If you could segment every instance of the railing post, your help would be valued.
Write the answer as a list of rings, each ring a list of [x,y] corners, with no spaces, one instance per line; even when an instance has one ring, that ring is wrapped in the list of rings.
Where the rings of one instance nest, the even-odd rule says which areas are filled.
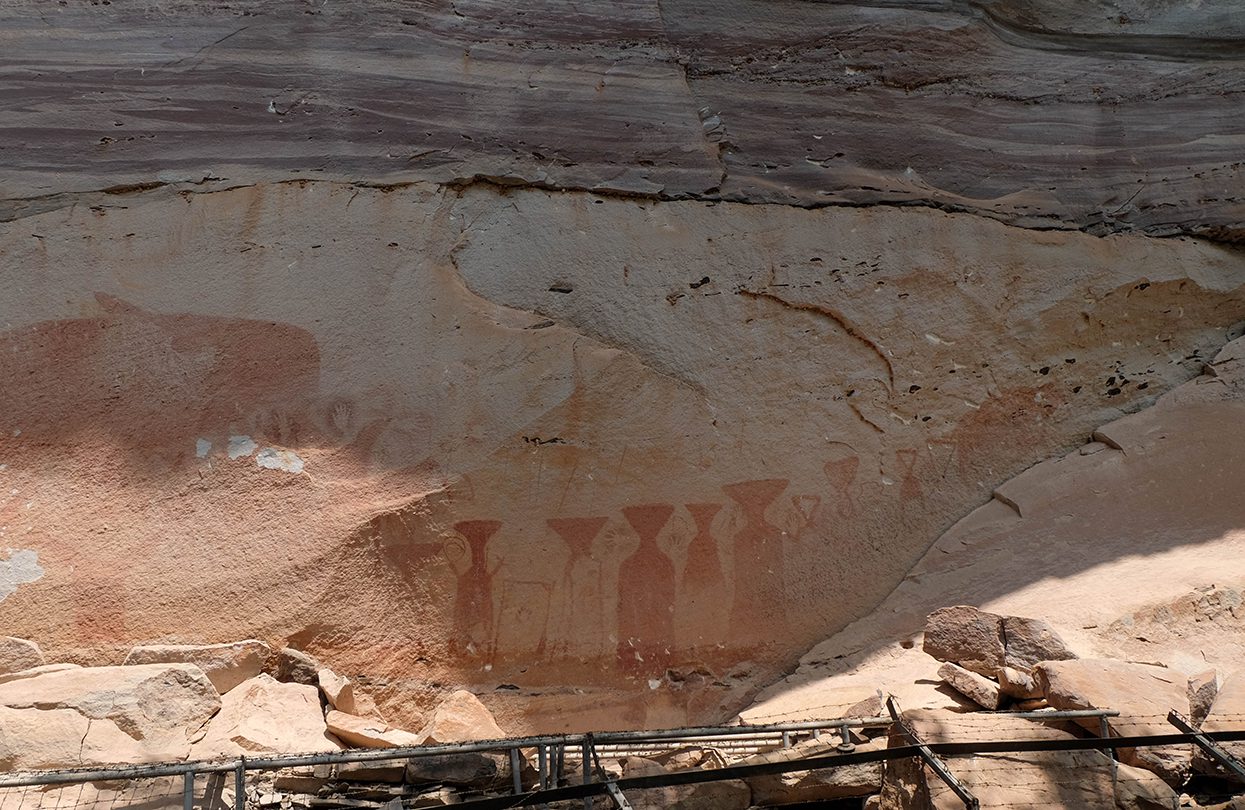
[[[193,770],[186,770],[183,775],[183,810],[193,810],[194,786],[195,775]]]
[[[840,741],[835,749],[842,753],[849,753],[855,751],[856,745],[852,742],[851,733],[848,725],[845,723],[837,727],[840,737]]]
[[[588,734],[585,738],[582,746],[583,766],[583,784],[587,785],[591,783],[592,767],[592,735]],[[583,801],[583,806],[584,810],[591,810],[592,806],[592,797],[585,797]]]
[[[512,782],[515,795],[523,792],[522,787],[522,777],[520,761],[520,751],[516,748],[509,749],[509,756],[512,774]]]
[[[886,704],[894,724],[908,741],[917,748],[919,756],[964,804],[966,810],[979,810],[980,806],[979,801],[964,784],[959,781],[949,769],[922,741],[903,721],[898,704],[894,697],[890,696]]]
[[[234,774],[235,780],[235,810],[245,810],[245,758],[241,756]]]

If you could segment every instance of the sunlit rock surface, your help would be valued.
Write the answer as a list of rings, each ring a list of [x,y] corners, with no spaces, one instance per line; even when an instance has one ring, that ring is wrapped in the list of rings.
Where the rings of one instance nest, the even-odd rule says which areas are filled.
[[[116,664],[135,643],[213,643],[248,637],[306,649],[365,686],[391,714],[429,708],[448,685],[480,690],[505,729],[672,724],[727,716],[816,642],[871,613],[949,526],[997,493],[994,508],[1027,510],[1002,482],[1200,373],[1245,316],[1241,186],[1245,31],[1227,3],[818,3],[433,4],[428,2],[48,5],[4,0],[0,15],[0,533],[0,627],[39,642],[51,659]],[[1046,576],[1033,564],[1016,588]]]

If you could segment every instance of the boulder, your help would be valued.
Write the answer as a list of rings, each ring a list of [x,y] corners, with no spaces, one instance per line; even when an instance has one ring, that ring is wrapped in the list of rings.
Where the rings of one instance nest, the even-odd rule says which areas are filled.
[[[16,708],[72,709],[89,719],[108,719],[133,739],[144,741],[149,749],[163,751],[171,758],[184,758],[191,739],[221,706],[221,698],[201,669],[191,664],[152,664],[143,665],[62,669],[0,684],[0,705]]]
[[[38,644],[29,640],[6,636],[0,636],[0,675],[3,675],[42,666],[46,663],[42,652]]]
[[[1201,724],[1201,729],[1208,732],[1238,730],[1245,715],[1245,672],[1239,671],[1230,674],[1225,678],[1207,714]],[[1219,766],[1201,753],[1199,749],[1194,752],[1194,765],[1198,771],[1212,774],[1220,772]],[[1245,742],[1226,742],[1220,744],[1228,753],[1239,759],[1245,756]]]
[[[124,665],[167,663],[191,663],[202,669],[219,693],[224,694],[243,682],[261,673],[273,651],[266,643],[252,639],[230,643],[203,645],[148,645],[134,647],[124,661]]]
[[[938,675],[942,680],[956,691],[983,708],[990,710],[996,710],[1002,705],[1004,698],[998,683],[948,661],[939,668]]]
[[[752,803],[763,806],[817,802],[871,795],[881,790],[883,763],[864,763],[819,770],[793,771],[784,773],[751,777],[744,781],[752,788]],[[752,765],[794,760],[833,754],[837,740],[827,738],[805,741],[788,748],[765,752],[743,759],[738,765]],[[865,751],[885,744],[884,739],[856,746],[856,751]]]
[[[1189,717],[1194,726],[1200,726],[1209,713],[1219,691],[1220,684],[1217,672],[1212,669],[1193,676],[1189,679],[1186,692],[1189,702]]]
[[[368,694],[352,687],[354,711],[349,713],[362,717],[388,722],[388,718],[380,710],[375,700]],[[423,717],[417,715],[418,719],[414,722],[407,723],[408,727],[422,727],[424,723]],[[407,706],[408,711],[416,712],[415,708]]]
[[[0,684],[12,681],[33,677],[50,672],[55,672],[72,669],[82,669],[80,665],[69,663],[57,663],[55,664],[49,664],[6,674],[0,676]]]
[[[509,758],[504,755],[485,752],[465,752],[458,754],[438,755],[412,758],[406,764],[406,780],[411,783],[437,783],[457,786],[480,788],[511,783]]]
[[[318,671],[317,676],[318,685],[328,702],[334,709],[347,714],[358,714],[353,685],[349,679],[338,675],[328,668],[323,668]]]
[[[997,675],[1000,690],[1004,695],[1017,701],[1026,701],[1042,698],[1043,694],[1040,687],[1028,672],[1005,666],[1000,669]]]
[[[980,674],[993,676],[1006,660],[1001,617],[970,606],[956,606],[936,610],[927,617],[924,633],[923,651],[941,661],[952,662]]]
[[[1059,710],[1095,709],[1113,709],[1120,712],[1120,716],[1107,718],[1111,733],[1117,736],[1133,736],[1174,733],[1166,718],[1170,710],[1187,710],[1187,676],[1165,667],[1106,659],[1080,659],[1044,662],[1034,667],[1034,676],[1050,705]],[[1178,784],[1187,772],[1191,751],[1186,747],[1169,746],[1160,748],[1119,749],[1120,758],[1127,763],[1153,771],[1172,784]],[[1090,718],[1080,723],[1093,733],[1098,733],[1098,719]]]
[[[496,723],[491,713],[475,695],[465,690],[457,690],[446,697],[436,706],[419,736],[428,744],[439,744],[505,738],[505,733]]]
[[[422,745],[425,741],[423,737],[404,730],[394,728],[381,721],[364,718],[331,709],[326,715],[326,722],[329,730],[349,746],[372,748],[383,748],[406,747]]]
[[[333,766],[333,774],[339,781],[399,784],[403,782],[405,777],[405,764],[400,761],[389,761],[387,762],[363,762],[341,763]]]
[[[327,772],[323,775],[317,773],[317,767],[305,767],[286,768],[274,771],[272,785],[275,790],[295,793],[312,794],[317,792],[329,782],[332,776],[332,766],[328,766]]]
[[[68,768],[109,764],[134,764],[158,760],[165,752],[150,749],[141,742],[123,732],[110,720],[89,718],[72,709],[15,709],[0,705],[0,772]]]
[[[439,787],[433,790],[421,793],[404,803],[407,808],[423,808],[449,806],[462,803],[463,799],[455,789],[444,787]]]
[[[943,757],[950,769],[980,801],[982,807],[1055,808],[1086,810],[1152,810],[1175,807],[1179,796],[1156,775],[1121,764],[1114,768],[1111,759],[1099,751],[1070,751],[956,756]],[[914,710],[903,713],[905,722],[922,740],[930,743],[1038,739],[1073,739],[1070,733],[1007,715],[959,714],[938,710]],[[930,808],[963,808],[963,804],[942,781],[913,759],[893,760],[886,767],[879,806],[896,810],[926,810]],[[907,745],[906,739],[893,729],[890,739],[891,747]]]
[[[1010,616],[1002,618],[1002,628],[1006,666],[1021,670],[1028,671],[1036,664],[1041,661],[1074,659],[1078,656],[1068,649],[1060,636],[1047,622],[1037,619]]]
[[[318,672],[325,667],[316,659],[307,653],[288,647],[284,647],[275,655],[275,676],[277,680],[284,682],[291,682],[315,686],[319,685]]]
[[[715,782],[644,789],[624,789],[624,794],[634,807],[659,807],[668,810],[745,810],[753,804],[751,790],[747,783],[741,780],[723,780]],[[623,778],[655,775],[670,772],[665,767],[654,761],[639,757],[626,757],[622,759]]]
[[[192,747],[192,757],[198,759],[258,753],[306,753],[336,751],[341,747],[329,733],[321,709],[318,689],[304,684],[279,682],[267,674],[261,673],[231,690],[221,699],[222,705],[219,714],[209,723],[204,737]]]

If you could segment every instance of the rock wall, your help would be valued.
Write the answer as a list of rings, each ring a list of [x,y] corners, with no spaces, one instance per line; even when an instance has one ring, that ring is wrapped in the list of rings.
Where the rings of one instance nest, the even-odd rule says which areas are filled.
[[[934,540],[1008,478],[1196,375],[1245,318],[1245,258],[1238,252],[1241,36],[1226,5],[970,3],[861,5],[639,2],[585,10],[570,4],[243,3],[221,8],[181,2],[57,6],[6,0],[0,144],[0,627],[84,664],[117,661],[135,642],[263,640],[308,649],[370,688],[390,712],[415,712],[446,684],[483,689],[507,729],[666,724],[722,716],[816,641],[868,613],[892,591]]]

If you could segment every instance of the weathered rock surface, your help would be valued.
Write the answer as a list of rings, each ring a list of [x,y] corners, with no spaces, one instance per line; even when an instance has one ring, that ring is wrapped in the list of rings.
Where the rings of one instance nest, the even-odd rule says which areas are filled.
[[[42,652],[37,643],[26,639],[4,636],[0,640],[0,676],[42,666],[46,663]]]
[[[1241,240],[1240,26],[1226,4],[1130,4],[1127,15],[1045,2],[792,4],[780,13],[744,0],[626,3],[570,11],[563,5],[341,3],[57,5],[4,0],[0,85],[9,113],[0,124],[0,379],[0,449],[0,628],[38,639],[53,658],[112,662],[145,638],[260,638],[304,649],[342,671],[376,676],[385,714],[433,697],[420,684],[521,688],[487,698],[509,727],[572,728],[605,716],[648,727],[721,716],[816,642],[860,619],[900,584],[906,595],[931,579],[905,578],[928,548],[963,516],[995,491],[994,517],[1039,520],[1046,501],[1007,480],[1196,375],[1242,316],[1245,263],[1239,253],[1179,234]],[[1119,559],[1114,522],[1050,525],[1007,584],[986,576],[951,599],[919,600],[923,611],[964,599],[982,604]],[[1204,540],[1218,517],[1173,538],[1132,522],[1141,550]],[[688,661],[708,673],[698,687],[674,686],[665,671]]]
[[[350,746],[378,748],[400,747],[421,745],[426,741],[424,736],[393,728],[382,722],[352,715],[331,709],[325,716],[328,730]]]
[[[1230,674],[1225,679],[1200,727],[1205,731],[1223,731],[1240,729],[1245,719],[1245,673],[1239,671]],[[1194,753],[1193,761],[1198,770],[1207,773],[1220,773],[1219,767],[1197,749]],[[1222,743],[1223,747],[1233,756],[1238,757],[1245,755],[1245,743]]]
[[[630,790],[627,794],[635,794],[636,805],[668,808],[679,810],[744,810],[752,804],[751,788],[743,780],[721,780],[713,782],[636,790]],[[624,778],[656,775],[669,772],[668,768],[649,759],[633,756],[622,759],[622,774]]]
[[[132,764],[174,757],[176,753],[151,748],[122,731],[111,720],[91,718],[72,709],[15,709],[0,705],[0,771],[13,771],[68,768],[105,764]]]
[[[20,709],[71,709],[86,718],[111,721],[123,732],[152,750],[163,751],[168,758],[183,758],[192,738],[209,718],[221,708],[221,699],[203,671],[191,664],[151,664],[131,666],[62,669],[0,684],[0,705]]]
[[[1038,699],[1043,697],[1042,689],[1028,672],[1004,666],[997,673],[1000,691],[1006,696],[1019,701]]]
[[[1241,27],[1229,0],[1197,4],[1129,3],[1126,12],[1029,0],[969,4],[797,5],[778,16],[747,2],[628,3],[572,12],[549,0],[520,10],[489,2],[412,8],[382,0],[308,9],[289,1],[222,9],[169,0],[152,9],[114,5],[59,8],[54,28],[40,23],[36,0],[20,0],[4,6],[11,115],[4,124],[8,158],[1,178],[21,211],[62,204],[51,193],[152,183],[223,189],[281,175],[344,180],[466,182],[481,176],[499,184],[611,190],[628,194],[817,205],[920,204],[963,210],[1039,227],[1233,236],[1240,226],[1238,147],[1243,136],[1233,93],[1241,84]],[[97,98],[81,98],[86,84],[108,88]],[[366,65],[353,58],[360,42],[370,43]],[[92,35],[103,28],[123,33],[107,41]],[[285,43],[289,57],[276,60],[273,42]],[[384,96],[387,103],[374,109],[360,100]],[[151,108],[128,102],[151,94]],[[395,76],[407,92],[391,93]],[[284,81],[269,78],[278,63]]]
[[[69,663],[58,663],[54,664],[47,664],[13,672],[4,675],[0,675],[0,683],[4,683],[33,677],[50,672],[55,672],[73,669],[81,669],[80,665]]]
[[[262,641],[246,640],[240,642],[206,645],[146,645],[133,648],[124,661],[125,665],[165,663],[189,663],[198,666],[207,676],[219,693],[224,694],[242,682],[260,674],[272,653],[271,648]]]
[[[1004,640],[1006,666],[1020,670],[1027,671],[1039,662],[1045,661],[1073,659],[1077,657],[1066,645],[1056,630],[1046,622],[1039,619],[1008,616],[1002,618],[1002,629]]]
[[[1175,807],[1179,796],[1154,774],[1122,764],[1117,766],[1104,754],[1097,751],[1073,751],[1069,752],[1029,752],[1022,755],[1002,754],[946,757],[948,767],[980,801],[981,807],[1090,809],[1105,810],[1157,810]],[[963,715],[927,710],[904,711],[905,722],[922,741],[936,742],[1042,739],[1073,739],[1073,735],[1034,722],[1001,716]],[[886,769],[880,805],[899,810],[963,807],[963,802],[939,779],[915,760],[893,760]],[[890,738],[892,746],[908,744],[906,739],[894,732]]]
[[[762,693],[746,715],[756,717],[814,710],[823,694],[858,686],[881,685],[896,691],[905,707],[946,705],[945,697],[915,682],[932,680],[937,665],[911,644],[929,612],[949,603],[968,601],[995,615],[1039,616],[1059,629],[1069,647],[1083,655],[1165,663],[1171,673],[1200,672],[1211,666],[1228,673],[1245,665],[1245,612],[1241,609],[1245,580],[1245,539],[1230,471],[1245,463],[1245,438],[1236,431],[1245,410],[1244,341],[1234,340],[1210,360],[1205,374],[1161,397],[1154,406],[1096,428],[1096,440],[1061,458],[1043,462],[1002,486],[1007,502],[997,498],[964,518],[943,535],[876,612],[809,651],[795,673]],[[1150,710],[1163,713],[1187,703],[1183,679],[1163,699],[1177,702]]]
[[[492,715],[473,693],[458,689],[444,698],[434,709],[425,726],[417,735],[428,744],[464,742],[476,740],[498,739],[508,736],[497,724]]]
[[[507,783],[510,778],[510,765],[507,757],[486,752],[420,757],[409,760],[406,766],[406,779],[413,783],[441,783],[460,786],[484,787]]]
[[[275,676],[277,680],[284,682],[292,682],[306,685],[319,686],[319,673],[324,667],[317,659],[303,651],[287,647],[277,652],[275,659]]]
[[[1000,616],[969,606],[958,606],[938,609],[929,615],[926,621],[923,646],[924,651],[941,661],[951,662],[983,675],[995,678],[1005,666],[1026,672],[1039,661],[1068,659],[1077,657],[1067,647],[1055,629],[1043,620],[1012,616]]]
[[[923,648],[926,653],[941,661],[954,662],[965,668],[986,675],[994,675],[1005,663],[1006,653],[1002,628],[1002,617],[982,611],[970,606],[955,606],[937,610],[930,614],[925,625]]]
[[[1107,659],[1076,660],[1045,662],[1034,668],[1034,676],[1050,705],[1059,710],[1094,709],[1114,709],[1120,716],[1107,718],[1112,733],[1118,736],[1138,736],[1173,733],[1166,717],[1173,709],[1185,714],[1188,707],[1187,687],[1188,676],[1167,668]],[[1118,749],[1123,761],[1156,772],[1173,784],[1178,784],[1187,771],[1191,751],[1188,747],[1167,746],[1154,748]],[[1097,731],[1098,720],[1081,721],[1091,731]]]
[[[333,708],[346,714],[357,714],[353,683],[347,678],[338,675],[328,668],[321,668],[317,674],[317,680],[320,690]]]
[[[865,763],[819,770],[793,771],[780,774],[752,777],[745,780],[752,790],[752,803],[762,806],[815,802],[869,795],[881,790],[883,770],[882,763]],[[834,751],[836,741],[828,739],[804,741],[789,748],[758,754],[733,764],[750,765],[793,760],[830,754]],[[884,740],[856,746],[856,751],[865,751],[884,745]]]
[[[957,692],[963,695],[982,708],[996,710],[1006,701],[999,684],[972,671],[948,662],[943,664],[938,671],[939,677]]]
[[[1190,677],[1187,686],[1187,693],[1189,704],[1189,712],[1188,717],[1195,726],[1200,726],[1204,720],[1208,716],[1217,697],[1221,685],[1218,672],[1212,669]]]
[[[191,757],[207,759],[222,756],[261,753],[311,753],[337,750],[341,747],[328,732],[316,688],[304,684],[280,682],[262,673],[236,686],[221,698],[221,710],[208,724],[206,733],[192,748]]]

